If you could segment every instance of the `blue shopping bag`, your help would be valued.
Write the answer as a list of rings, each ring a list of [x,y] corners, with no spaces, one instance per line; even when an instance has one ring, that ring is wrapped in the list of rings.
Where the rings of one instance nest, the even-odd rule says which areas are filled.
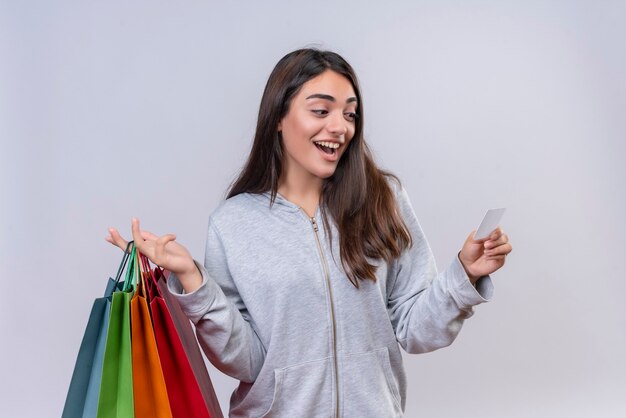
[[[103,361],[106,339],[108,329],[112,295],[115,290],[119,290],[121,274],[129,257],[128,248],[127,248],[115,279],[109,278],[103,297],[98,298],[94,301],[78,354],[61,418],[80,418],[95,417],[97,412],[100,389]]]

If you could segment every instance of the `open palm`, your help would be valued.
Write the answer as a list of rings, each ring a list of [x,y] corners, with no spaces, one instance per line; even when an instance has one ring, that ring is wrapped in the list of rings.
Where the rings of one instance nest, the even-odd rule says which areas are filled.
[[[192,257],[187,249],[179,243],[175,241],[176,237],[172,234],[167,234],[160,237],[148,231],[141,231],[139,219],[132,219],[132,233],[134,244],[138,251],[145,255],[151,262],[178,275],[184,275],[194,270],[195,266]],[[110,228],[106,240],[125,251],[128,243],[119,233],[116,228]]]

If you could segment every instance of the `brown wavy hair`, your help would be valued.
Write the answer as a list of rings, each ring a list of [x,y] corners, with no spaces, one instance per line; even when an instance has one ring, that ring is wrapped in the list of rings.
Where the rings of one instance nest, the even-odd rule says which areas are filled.
[[[294,51],[283,57],[274,68],[268,80],[261,101],[254,140],[249,157],[238,177],[230,187],[227,198],[243,193],[271,193],[271,205],[275,200],[283,165],[283,150],[278,129],[279,122],[286,116],[293,98],[304,83],[329,69],[345,77],[351,82],[357,98],[355,132],[339,162],[333,175],[324,180],[320,199],[320,205],[324,226],[332,244],[332,234],[329,224],[328,213],[338,228],[341,263],[351,283],[358,288],[360,280],[376,280],[376,264],[367,259],[390,262],[399,256],[403,250],[412,245],[411,236],[399,212],[388,179],[399,182],[396,176],[377,167],[363,136],[363,102],[355,72],[345,59],[333,52],[307,48]]]

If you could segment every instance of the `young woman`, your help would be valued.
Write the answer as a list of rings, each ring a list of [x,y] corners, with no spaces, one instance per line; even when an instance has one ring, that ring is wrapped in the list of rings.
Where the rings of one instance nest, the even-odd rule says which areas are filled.
[[[230,417],[402,417],[407,393],[400,346],[409,353],[423,353],[449,345],[457,335],[464,320],[472,315],[474,306],[489,299],[493,290],[489,275],[501,267],[512,248],[500,227],[487,240],[475,241],[470,233],[459,253],[446,270],[437,274],[434,258],[406,194],[396,177],[377,168],[363,137],[363,104],[355,73],[343,58],[331,52],[303,48],[281,58],[270,76],[261,101],[255,137],[249,158],[226,199],[210,216],[204,266],[197,263],[172,234],[159,237],[140,229],[139,220],[132,221],[132,234],[137,248],[155,263],[173,272],[168,286],[196,327],[199,341],[211,362],[221,371],[241,381],[231,398]],[[126,242],[113,227],[107,240],[124,250]]]

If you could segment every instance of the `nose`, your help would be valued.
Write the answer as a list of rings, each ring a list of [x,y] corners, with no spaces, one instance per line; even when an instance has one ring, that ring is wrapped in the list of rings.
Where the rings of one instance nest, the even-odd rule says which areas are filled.
[[[346,134],[348,130],[348,122],[346,121],[342,112],[336,112],[330,116],[327,120],[328,121],[327,128],[328,132],[335,136],[342,136]]]

